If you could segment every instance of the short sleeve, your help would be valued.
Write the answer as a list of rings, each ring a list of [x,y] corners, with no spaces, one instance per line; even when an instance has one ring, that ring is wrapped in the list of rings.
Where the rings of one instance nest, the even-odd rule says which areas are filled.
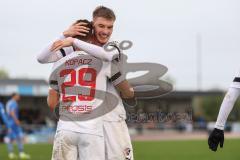
[[[12,102],[9,104],[9,112],[15,111],[17,107],[17,104]]]
[[[110,82],[115,86],[117,85],[124,80],[125,80],[125,78],[123,74],[121,72],[119,67],[116,63],[112,62],[109,62],[108,68],[109,72],[108,77]]]

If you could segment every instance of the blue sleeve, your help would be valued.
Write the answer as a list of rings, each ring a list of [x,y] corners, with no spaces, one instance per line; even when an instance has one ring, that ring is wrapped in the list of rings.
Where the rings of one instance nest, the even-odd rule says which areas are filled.
[[[17,105],[16,103],[11,103],[9,107],[9,112],[16,111]]]
[[[8,120],[6,114],[4,114],[3,116],[2,114],[2,119],[7,128],[9,128],[10,124],[9,126]]]
[[[7,126],[5,127],[9,128],[9,125],[7,116],[3,107],[4,106],[0,104],[0,108],[1,116],[3,123]]]

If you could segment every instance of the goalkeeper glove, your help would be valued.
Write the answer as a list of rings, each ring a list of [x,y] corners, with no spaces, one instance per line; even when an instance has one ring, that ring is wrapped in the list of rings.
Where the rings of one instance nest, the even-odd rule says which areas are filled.
[[[210,149],[213,151],[217,151],[217,149],[220,142],[220,147],[223,148],[224,140],[224,131],[219,129],[215,128],[211,133],[208,139],[209,150]]]

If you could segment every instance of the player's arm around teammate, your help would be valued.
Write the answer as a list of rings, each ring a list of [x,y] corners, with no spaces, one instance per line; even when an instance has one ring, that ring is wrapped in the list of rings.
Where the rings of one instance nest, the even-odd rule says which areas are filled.
[[[107,61],[112,61],[112,60],[117,58],[119,54],[117,50],[115,50],[108,52],[101,46],[99,46],[86,42],[82,40],[78,39],[75,38],[75,40],[71,45],[66,47],[65,40],[66,39],[77,36],[79,35],[84,36],[89,32],[89,28],[85,27],[86,23],[82,22],[78,22],[80,23],[75,23],[72,25],[65,31],[63,33],[59,38],[51,42],[37,55],[37,59],[39,63],[50,63],[58,61],[58,60],[67,55],[75,51],[76,50],[82,50],[91,55],[97,58]],[[52,49],[54,46],[54,50]]]
[[[127,80],[122,81],[120,84],[119,83],[116,87],[116,89],[120,92],[122,97],[127,99],[129,98],[133,98],[134,96],[134,91],[132,87],[130,85]],[[75,44],[74,42],[75,42],[79,43],[77,42],[80,41],[75,38],[69,37],[67,38],[62,40],[54,43],[51,48],[50,50],[53,52],[56,52],[61,49],[65,47],[67,47],[71,46]],[[112,54],[110,53],[105,53],[108,54]],[[102,56],[101,59],[104,59]],[[78,45],[77,47],[79,47]],[[97,45],[96,47],[98,47]]]
[[[75,23],[73,24],[66,30],[57,38],[53,40],[48,44],[37,54],[37,58],[38,62],[43,64],[46,63],[52,63],[57,61],[68,54],[69,54],[74,51],[72,47],[65,48],[63,53],[59,51],[57,52],[51,52],[50,49],[52,47],[53,43],[59,40],[64,39],[68,37],[80,35],[83,35],[87,33],[88,31],[89,30],[85,27],[86,23],[81,22],[79,23]]]

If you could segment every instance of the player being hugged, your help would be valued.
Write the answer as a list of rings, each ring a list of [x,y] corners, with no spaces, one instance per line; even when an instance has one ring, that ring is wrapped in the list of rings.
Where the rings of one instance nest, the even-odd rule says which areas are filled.
[[[72,25],[56,40],[43,49],[38,56],[38,61],[41,63],[49,63],[59,61],[57,60],[63,61],[66,55],[72,56],[77,53],[72,52],[80,50],[90,55],[104,61],[111,61],[111,66],[117,66],[120,72],[117,73],[112,77],[114,81],[117,77],[117,79],[122,79],[123,73],[121,75],[123,63],[122,59],[118,57],[121,53],[121,51],[117,44],[112,46],[117,49],[108,52],[102,47],[108,43],[112,33],[114,24],[116,18],[114,13],[111,9],[101,6],[96,8],[93,12],[93,21],[90,23],[86,21],[78,21]],[[118,100],[117,107],[112,111],[102,117],[103,124],[98,126],[102,127],[103,131],[104,139],[104,144],[100,147],[104,148],[105,145],[105,151],[104,159],[111,160],[111,159],[132,160],[133,156],[132,146],[127,126],[125,121],[126,117],[126,113],[120,95],[124,98],[132,98],[134,95],[133,89],[131,88],[126,80],[122,80],[117,86],[117,91],[113,83],[107,80],[107,92],[109,92],[116,96]],[[48,102],[51,107],[55,107],[58,101],[58,91],[51,89],[49,91],[49,98]],[[57,151],[56,145],[57,147],[58,131],[55,138],[53,156],[56,155],[55,149]],[[107,105],[111,105],[112,100],[109,96],[105,96],[105,101]],[[96,147],[92,150],[97,151],[95,150],[103,151],[101,148],[97,149]],[[58,128],[60,126],[58,122]]]

